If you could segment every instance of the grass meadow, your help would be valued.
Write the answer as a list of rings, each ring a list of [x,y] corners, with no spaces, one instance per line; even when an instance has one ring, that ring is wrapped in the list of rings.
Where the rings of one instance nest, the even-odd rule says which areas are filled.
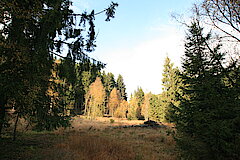
[[[82,116],[78,116],[73,118],[71,127],[65,129],[61,128],[53,132],[45,132],[23,131],[19,130],[17,140],[13,142],[10,137],[6,136],[4,139],[0,140],[0,159],[3,160],[67,160],[173,160],[177,159],[178,152],[175,147],[175,142],[173,138],[169,133],[171,132],[172,128],[170,125],[163,128],[153,128],[149,127],[145,128],[135,127],[124,128],[115,126],[123,126],[143,124],[143,121],[135,120],[137,121],[129,121],[125,119],[107,118],[98,118],[94,120],[89,120]]]

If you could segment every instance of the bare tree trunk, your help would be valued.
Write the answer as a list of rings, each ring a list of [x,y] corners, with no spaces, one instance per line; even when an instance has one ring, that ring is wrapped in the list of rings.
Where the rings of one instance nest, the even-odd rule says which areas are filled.
[[[88,108],[89,102],[88,104],[89,98],[90,97],[86,96],[85,103],[84,115],[87,115],[88,110],[87,106]]]
[[[13,141],[17,140],[16,139],[16,134],[17,126],[19,118],[19,113],[17,113],[16,120],[14,126],[13,137]]]
[[[2,99],[0,99],[0,139],[1,137],[2,131],[5,119],[6,112],[5,105],[5,101],[2,97]]]

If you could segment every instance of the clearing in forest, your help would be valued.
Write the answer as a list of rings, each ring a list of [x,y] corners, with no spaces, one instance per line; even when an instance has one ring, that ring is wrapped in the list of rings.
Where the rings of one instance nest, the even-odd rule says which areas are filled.
[[[7,138],[0,141],[0,159],[10,160],[11,159],[24,159],[47,160],[157,160],[161,159],[166,160],[173,160],[177,159],[177,153],[174,140],[169,133],[173,130],[171,126],[159,127],[130,127],[124,128],[115,126],[126,126],[143,124],[145,122],[140,120],[129,121],[125,119],[109,118],[98,118],[94,120],[89,120],[82,116],[73,117],[72,123],[72,127],[65,129],[59,129],[53,132],[34,132],[30,131],[20,134],[16,142],[14,142]]]

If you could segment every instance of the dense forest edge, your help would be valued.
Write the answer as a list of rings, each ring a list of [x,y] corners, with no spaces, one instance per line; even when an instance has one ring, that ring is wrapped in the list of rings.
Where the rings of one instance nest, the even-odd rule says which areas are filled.
[[[104,70],[106,64],[88,56],[96,46],[96,37],[94,20],[100,14],[106,14],[106,21],[110,21],[114,16],[118,4],[113,2],[105,9],[99,12],[93,12],[74,13],[70,8],[72,2],[68,0],[42,1],[24,1],[18,0],[14,1],[2,0],[0,10],[0,54],[0,130],[1,158],[8,159],[30,159],[34,157],[38,159],[47,159],[53,155],[52,159],[98,159],[100,154],[102,159],[174,159],[199,160],[203,159],[224,160],[235,160],[240,159],[240,57],[239,49],[240,36],[240,2],[236,0],[204,0],[200,3],[194,5],[190,21],[186,22],[175,17],[185,28],[184,51],[181,66],[176,67],[169,57],[165,58],[162,74],[162,80],[157,87],[162,87],[162,92],[158,94],[147,93],[139,86],[131,95],[127,95],[124,77]],[[49,149],[49,145],[55,148],[43,156],[46,151],[42,148]],[[16,158],[25,148],[29,153]],[[110,146],[99,150],[101,143]],[[15,153],[10,156],[12,148],[17,148]],[[129,128],[114,127],[112,126],[133,126]],[[91,149],[96,150],[97,154],[93,154]],[[52,153],[59,152],[61,157]],[[147,127],[138,127],[145,123]],[[79,145],[81,149],[76,149]],[[157,125],[148,125],[150,123]],[[87,127],[83,127],[87,123]]]

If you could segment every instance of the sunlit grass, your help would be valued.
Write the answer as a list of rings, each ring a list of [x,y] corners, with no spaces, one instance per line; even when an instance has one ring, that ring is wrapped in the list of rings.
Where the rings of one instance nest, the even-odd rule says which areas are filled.
[[[90,120],[78,117],[73,119],[73,128],[63,129],[53,132],[41,132],[43,133],[31,132],[25,133],[20,136],[18,141],[9,143],[5,141],[5,154],[4,159],[9,160],[14,156],[18,155],[22,159],[49,160],[160,160],[158,159],[167,160],[173,160],[177,159],[177,153],[174,139],[167,132],[172,128],[142,128],[138,127],[130,128],[112,128],[109,126],[124,125],[130,125],[134,124],[133,121],[129,121],[122,119],[114,119],[114,123],[110,122],[109,118],[102,118],[95,120]],[[135,121],[135,125],[143,122],[141,121]],[[0,159],[3,157],[0,152]]]

